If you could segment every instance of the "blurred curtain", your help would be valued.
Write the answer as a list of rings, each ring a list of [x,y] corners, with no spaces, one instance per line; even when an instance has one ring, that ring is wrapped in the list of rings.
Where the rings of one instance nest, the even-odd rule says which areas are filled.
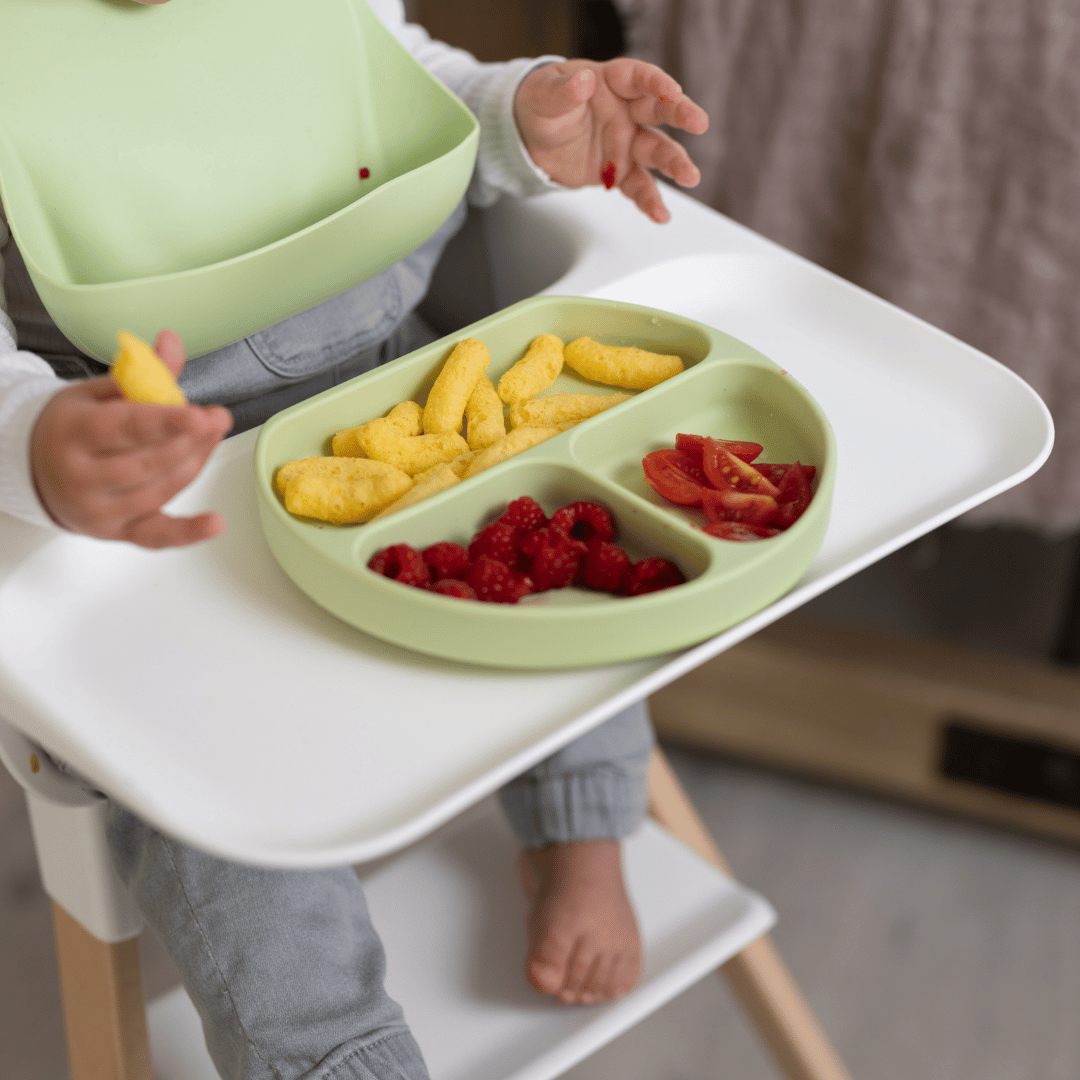
[[[968,523],[1021,524],[1052,535],[1080,529],[1080,0],[621,0],[630,53],[663,65],[712,116],[709,133],[684,140],[704,176],[696,195],[729,216],[976,346],[1015,370],[1044,398],[1055,416],[1058,444],[1049,462],[1033,479],[968,515]]]

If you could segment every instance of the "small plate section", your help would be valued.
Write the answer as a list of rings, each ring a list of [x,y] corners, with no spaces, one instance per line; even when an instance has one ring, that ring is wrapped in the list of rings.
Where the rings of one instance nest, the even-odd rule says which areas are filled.
[[[347,622],[382,639],[447,659],[507,668],[571,668],[626,661],[690,646],[735,624],[784,594],[804,572],[821,544],[827,524],[835,469],[835,446],[829,423],[808,393],[776,365],[746,344],[696,322],[645,307],[585,298],[541,296],[523,302],[382,368],[282,412],[265,424],[254,453],[260,514],[266,540],[284,571],[316,602]],[[366,526],[338,527],[298,519],[287,513],[271,482],[278,467],[297,458],[326,453],[332,433],[382,415],[401,400],[422,399],[453,345],[467,335],[485,342],[493,358],[487,375],[497,381],[540,333],[555,333],[565,341],[586,334],[606,344],[631,345],[681,355],[688,367],[682,374],[428,500]],[[395,542],[421,547],[443,540],[465,542],[523,494],[537,499],[548,514],[567,502],[594,498],[612,510],[622,542],[632,557],[661,556],[675,560],[689,580],[682,586],[636,598],[619,598],[572,588],[542,595],[517,605],[469,603],[401,585],[366,569],[372,553]],[[765,446],[764,460],[801,460],[818,468],[815,498],[801,519],[778,537],[749,544],[717,540],[700,531],[701,515],[665,503],[642,481],[641,457],[660,446],[672,446],[679,431],[756,440]],[[612,392],[566,371],[548,392]]]

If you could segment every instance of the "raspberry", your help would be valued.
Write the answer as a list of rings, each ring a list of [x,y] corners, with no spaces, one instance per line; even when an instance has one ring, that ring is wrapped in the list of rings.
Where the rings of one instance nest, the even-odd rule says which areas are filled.
[[[463,581],[448,577],[440,580],[429,587],[430,591],[456,598],[475,601],[479,598],[473,588]]]
[[[598,502],[579,501],[567,505],[558,510],[551,519],[551,527],[582,541],[588,541],[595,538],[604,541],[610,541],[614,535],[614,523],[610,512]]]
[[[567,547],[582,556],[586,550],[586,544],[550,526],[538,529],[517,538],[517,547],[527,558],[533,558],[543,547],[555,547],[560,548]]]
[[[431,578],[430,571],[420,552],[406,544],[396,544],[377,552],[368,563],[368,567],[374,571],[403,584],[419,587],[429,584]]]
[[[531,560],[529,572],[536,592],[569,586],[576,577],[580,560],[586,550],[585,545],[552,527],[547,527],[530,533],[519,539],[519,547]]]
[[[517,534],[521,535],[546,526],[548,522],[547,516],[537,502],[530,497],[525,496],[512,501],[498,520],[511,526]]]
[[[515,603],[528,592],[527,581],[514,573],[505,563],[486,555],[480,555],[469,569],[465,582],[474,590],[478,599],[482,601],[498,603]]]
[[[667,559],[653,557],[644,559],[634,564],[626,571],[619,591],[626,596],[636,596],[664,589],[684,583],[685,577],[676,565]]]
[[[594,539],[587,542],[587,554],[582,558],[579,574],[580,580],[586,587],[599,591],[617,593],[623,576],[631,564],[629,557],[623,549],[614,543],[598,539]]]
[[[481,556],[488,556],[510,566],[516,565],[517,559],[516,535],[512,526],[504,521],[498,520],[480,531],[473,539],[468,548],[468,557],[474,561]]]
[[[433,580],[438,581],[449,578],[463,578],[470,565],[469,554],[463,545],[449,542],[439,542],[424,549],[421,554],[424,560],[431,570]]]

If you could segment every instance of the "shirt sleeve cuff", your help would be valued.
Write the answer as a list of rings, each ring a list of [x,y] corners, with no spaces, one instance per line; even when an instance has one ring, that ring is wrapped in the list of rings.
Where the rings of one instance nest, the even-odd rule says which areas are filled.
[[[519,85],[533,70],[546,64],[562,62],[559,56],[545,56],[536,59],[518,60],[496,65],[486,65],[483,76],[465,90],[463,97],[480,122],[480,143],[476,170],[468,192],[469,201],[474,205],[485,206],[495,202],[500,195],[531,196],[550,191],[565,190],[532,160],[522,139],[514,117],[514,102]]]
[[[0,512],[9,514],[23,521],[54,531],[61,530],[47,512],[38,497],[33,478],[30,457],[30,437],[38,417],[50,398],[66,385],[54,375],[39,373],[42,366],[48,371],[47,365],[33,354],[23,352],[5,355],[5,375],[14,367],[26,373],[24,377],[6,386],[0,381]]]

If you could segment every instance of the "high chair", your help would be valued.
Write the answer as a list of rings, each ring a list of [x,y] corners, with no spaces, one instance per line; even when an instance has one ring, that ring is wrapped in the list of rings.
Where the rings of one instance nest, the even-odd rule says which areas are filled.
[[[472,221],[457,246],[477,264],[471,277],[447,271],[453,287],[432,300],[431,311],[457,326],[542,290],[648,304],[728,329],[791,370],[821,403],[834,427],[842,459],[828,534],[810,570],[788,594],[738,625],[678,654],[580,672],[496,673],[440,663],[353,633],[311,604],[278,572],[261,538],[251,491],[252,431],[227,440],[175,509],[222,507],[230,517],[224,537],[182,552],[149,554],[74,537],[50,538],[12,520],[0,520],[0,706],[2,759],[26,789],[45,888],[53,900],[74,1080],[149,1080],[152,1043],[157,1080],[213,1080],[190,1005],[180,991],[150,1005],[149,1039],[137,961],[139,918],[109,869],[102,833],[103,803],[54,769],[40,748],[53,751],[159,825],[221,854],[279,866],[367,862],[362,872],[389,956],[389,991],[403,1003],[436,1078],[542,1078],[556,1075],[719,966],[789,1080],[842,1080],[847,1074],[766,936],[774,915],[766,902],[732,881],[714,844],[659,753],[651,772],[652,821],[627,843],[626,871],[645,935],[646,971],[639,989],[619,1002],[593,1009],[566,1009],[530,995],[521,976],[521,906],[511,842],[485,799],[501,784],[605,718],[660,689],[870,563],[1032,473],[1049,454],[1053,427],[1038,396],[992,360],[764,240],[675,191],[665,191],[673,222],[659,230],[618,197],[591,190],[524,202],[505,200]],[[404,822],[364,803],[365,821],[344,818],[323,773],[353,780],[349,798],[362,803],[347,743],[356,733],[323,709],[312,743],[301,740],[288,710],[306,701],[281,674],[281,654],[317,679],[326,710],[341,705],[339,664],[373,696],[406,691],[408,713],[469,698],[468,724],[446,715],[458,738],[473,738],[478,764],[465,785],[444,784]],[[251,748],[251,730],[233,722],[254,689],[280,717],[261,764],[291,768],[290,747],[321,775],[303,780],[315,824],[305,833],[283,790],[250,822],[243,810],[259,793],[231,762]],[[210,658],[198,686],[179,678],[168,658],[193,649]],[[103,668],[113,671],[118,650],[128,663],[129,681],[87,683]],[[148,734],[142,704],[153,692],[163,713]],[[196,635],[185,621],[193,609],[201,616]]]
[[[846,1080],[848,1075],[766,934],[776,917],[768,902],[735,882],[663,755],[655,749],[649,777],[650,821],[623,845],[626,874],[644,940],[644,974],[639,987],[617,1002],[597,1008],[571,1008],[542,999],[524,984],[522,973],[524,904],[514,870],[516,845],[492,800],[487,800],[400,855],[358,868],[375,922],[384,941],[389,961],[388,990],[403,1006],[435,1080],[542,1080],[559,1075],[712,971],[721,970],[788,1080]],[[138,960],[141,920],[110,866],[104,839],[104,800],[59,771],[36,745],[0,721],[0,757],[25,790],[44,885],[52,899],[72,1080],[217,1080],[194,1008],[181,987],[144,1006]]]

